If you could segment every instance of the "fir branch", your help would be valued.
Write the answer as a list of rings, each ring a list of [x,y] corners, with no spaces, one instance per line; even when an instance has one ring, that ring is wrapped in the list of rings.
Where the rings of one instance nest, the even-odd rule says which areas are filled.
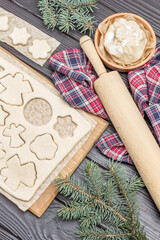
[[[70,201],[65,204],[67,205],[58,211],[58,215],[67,220],[72,219],[78,219],[80,223],[80,226],[77,232],[78,237],[84,240],[101,240],[105,239],[116,240],[147,240],[143,227],[142,229],[138,220],[138,215],[136,210],[137,206],[137,200],[135,194],[143,186],[142,180],[134,175],[129,182],[126,175],[119,163],[113,163],[113,161],[109,161],[109,169],[103,172],[99,168],[95,163],[88,161],[82,175],[84,180],[83,182],[79,182],[69,177],[65,179],[61,176],[55,181],[59,192],[64,195],[69,197]]]
[[[94,17],[90,15],[93,13],[93,8],[96,8],[96,4],[97,0],[77,0],[75,5],[75,0],[39,0],[38,5],[40,11],[42,15],[44,22],[44,24],[48,26],[48,28],[52,29],[53,30],[56,26],[60,31],[68,33],[70,29],[73,30],[78,30],[82,33],[87,33],[85,32],[89,30],[89,32],[90,36],[94,31],[95,27],[94,26]]]

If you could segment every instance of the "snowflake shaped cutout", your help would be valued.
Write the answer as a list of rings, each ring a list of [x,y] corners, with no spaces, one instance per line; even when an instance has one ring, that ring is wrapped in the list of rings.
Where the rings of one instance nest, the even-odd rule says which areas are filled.
[[[0,19],[0,31],[7,31],[9,28],[8,21],[8,17],[6,16],[1,16]]]
[[[51,48],[47,42],[46,40],[34,40],[33,43],[33,45],[29,47],[29,51],[32,55],[34,59],[46,59],[48,55],[48,54],[51,50]]]
[[[5,183],[11,190],[16,191],[20,185],[21,184],[25,185],[26,187],[30,187],[30,188],[34,186],[36,178],[36,168],[34,163],[32,162],[21,164],[21,162],[19,157],[17,154],[13,156],[7,161],[7,167],[6,167],[1,170],[1,175],[6,178],[5,181]]]
[[[29,38],[31,38],[31,35],[27,32],[27,28],[26,27],[20,28],[14,27],[13,31],[9,36],[12,40],[14,45],[19,45],[17,44],[26,45],[27,43]]]
[[[71,116],[67,116],[63,117],[58,116],[57,119],[57,123],[53,126],[54,130],[58,131],[60,137],[64,138],[68,137],[72,137],[75,129],[76,129],[77,125],[77,124],[73,122]]]

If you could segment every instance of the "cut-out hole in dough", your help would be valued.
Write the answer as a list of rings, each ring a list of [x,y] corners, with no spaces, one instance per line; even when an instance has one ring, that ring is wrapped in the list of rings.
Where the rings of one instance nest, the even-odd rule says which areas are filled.
[[[2,143],[0,143],[0,160],[4,158],[6,154],[6,151],[4,151],[4,147]]]
[[[57,123],[53,126],[54,130],[58,131],[59,135],[61,138],[72,137],[77,126],[77,124],[72,121],[72,117],[69,115],[64,117],[58,116],[57,119]]]
[[[52,109],[50,104],[45,100],[41,98],[35,98],[26,103],[26,104],[23,111],[25,119],[31,124],[33,125],[40,126],[45,125],[51,120],[52,116]]]
[[[47,133],[45,133],[45,134],[37,136],[32,142],[30,145],[30,149],[32,153],[33,152],[39,160],[50,160],[54,158],[58,147],[54,140],[53,136]]]
[[[2,136],[9,137],[10,137],[10,147],[13,148],[18,148],[25,144],[25,142],[21,135],[26,129],[26,128],[21,125],[16,126],[14,123],[12,123],[9,128],[5,128],[2,134],[4,135]]]
[[[16,191],[20,185],[21,184],[25,185],[25,186],[30,188],[34,186],[37,176],[35,163],[31,162],[23,164],[22,165],[19,157],[17,154],[8,159],[7,162],[7,167],[3,168],[1,171],[1,175],[5,177],[6,178],[5,183],[8,187],[14,191]]]
[[[0,126],[4,126],[6,124],[6,120],[7,118],[10,114],[6,111],[4,109],[2,105],[0,105]]]
[[[23,94],[25,93],[29,93],[33,92],[33,90],[29,81],[27,80],[23,80],[23,78],[24,78],[22,73],[16,73],[13,78],[11,74],[9,74],[0,79],[0,100],[7,104],[12,105],[20,106],[23,105]]]

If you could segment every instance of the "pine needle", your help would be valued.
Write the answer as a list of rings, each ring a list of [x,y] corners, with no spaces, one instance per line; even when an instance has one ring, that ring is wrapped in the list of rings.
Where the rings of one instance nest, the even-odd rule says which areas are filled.
[[[64,178],[61,176],[55,180],[56,185],[59,192],[70,199],[69,202],[66,202],[66,206],[58,210],[58,216],[66,220],[76,219],[79,220],[80,225],[76,233],[76,236],[84,240],[102,240],[106,239],[111,240],[146,240],[147,238],[143,228],[140,225],[138,218],[138,207],[136,194],[144,185],[141,179],[134,175],[129,181],[124,171],[121,167],[120,163],[115,163],[109,160],[108,169],[109,170],[101,171],[97,164],[87,161],[84,170],[82,174],[83,182],[78,181],[71,177]]]
[[[56,26],[61,32],[65,32],[67,33],[71,30],[77,30],[84,34],[88,31],[89,31],[89,35],[92,35],[95,29],[94,25],[95,21],[94,20],[94,16],[92,16],[93,10],[96,6],[97,0],[44,0],[39,0],[38,5],[40,13],[41,12],[44,22],[44,24],[48,26],[48,28],[54,30]]]

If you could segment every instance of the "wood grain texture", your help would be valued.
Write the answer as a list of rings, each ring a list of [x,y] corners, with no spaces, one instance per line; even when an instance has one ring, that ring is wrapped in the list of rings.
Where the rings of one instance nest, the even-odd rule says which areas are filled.
[[[17,239],[26,240],[77,240],[74,233],[78,224],[76,221],[71,221],[67,222],[63,221],[57,217],[56,212],[61,206],[62,202],[65,198],[59,194],[41,218],[39,219],[29,212],[23,213],[12,203],[0,194],[0,224],[3,228],[0,231],[0,240],[13,240]],[[159,12],[160,8],[160,0],[134,0],[136,1],[128,0],[99,0],[98,8],[95,13],[96,13],[97,26],[100,21],[111,14],[118,12],[131,12],[139,15],[149,21],[156,33],[157,37],[157,42],[160,42],[160,34],[159,30],[160,16]],[[60,41],[61,43],[56,52],[75,47],[79,47],[79,33],[75,32],[72,32],[66,35],[56,30],[52,32],[45,27],[37,7],[37,0],[0,0],[0,6],[16,14],[20,17],[26,20],[46,33]],[[160,215],[151,198],[146,189],[144,188],[138,195],[140,203],[140,222],[144,225],[147,232],[147,236],[149,240],[160,240],[160,231],[159,227],[160,223]],[[103,156],[97,148],[93,147],[87,156],[75,172],[74,177],[79,178],[86,160],[94,160],[103,169],[105,169],[107,165],[107,160],[105,156]],[[34,68],[49,79],[52,73],[52,68],[48,65],[48,61],[42,68],[12,48],[4,44],[0,43],[1,45],[27,64]],[[137,173],[135,167],[127,164],[121,164],[126,170],[129,176],[135,173]],[[128,76],[123,73],[121,76],[125,82]]]
[[[70,175],[71,176],[78,167],[83,160],[87,154],[91,149],[96,141],[101,135],[104,131],[108,125],[108,123],[104,120],[98,117],[94,116],[90,114],[90,115],[97,123],[96,127],[94,129],[91,133],[87,140],[83,145],[76,153],[69,162],[66,166],[60,173],[61,175],[65,177],[65,176]],[[42,215],[56,196],[57,194],[56,186],[55,185],[53,181],[44,192],[35,203],[31,206],[29,210],[36,215],[36,216],[41,217]]]

